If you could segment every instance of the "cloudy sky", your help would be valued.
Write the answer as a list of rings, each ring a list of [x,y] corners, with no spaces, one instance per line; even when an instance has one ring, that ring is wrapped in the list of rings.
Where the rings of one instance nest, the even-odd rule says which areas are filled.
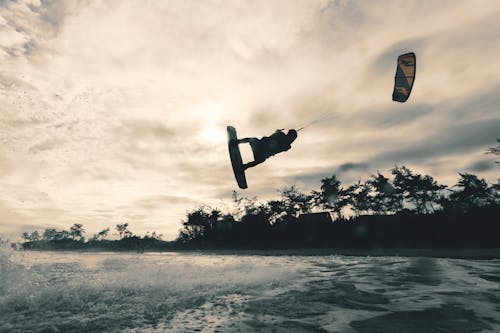
[[[240,136],[269,136],[275,129],[301,126],[326,114],[330,115],[301,132],[291,151],[276,156],[247,172],[249,188],[239,194],[264,198],[276,196],[276,188],[295,184],[302,190],[318,189],[320,178],[336,173],[346,184],[403,163],[419,172],[429,173],[442,183],[453,185],[458,172],[471,171],[492,182],[499,176],[492,156],[483,154],[487,147],[494,146],[500,134],[500,1],[416,0],[412,1],[265,1],[152,1],[138,0],[74,1],[0,0],[0,232],[7,235],[45,227],[67,228],[74,223],[82,223],[90,233],[118,223],[129,222],[132,232],[161,231],[167,240],[175,237],[186,211],[203,202],[222,205],[236,188],[227,154],[226,125],[235,125]],[[411,98],[405,105],[390,101],[397,55],[409,51],[417,53],[417,77]],[[249,157],[250,148],[243,148],[243,156]]]

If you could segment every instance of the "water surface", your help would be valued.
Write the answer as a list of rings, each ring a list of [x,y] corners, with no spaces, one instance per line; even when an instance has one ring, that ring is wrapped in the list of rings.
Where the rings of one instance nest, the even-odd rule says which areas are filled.
[[[411,257],[293,256],[223,255],[192,253],[144,253],[15,252],[3,249],[0,253],[0,332],[290,332],[500,332],[500,260],[469,260]]]

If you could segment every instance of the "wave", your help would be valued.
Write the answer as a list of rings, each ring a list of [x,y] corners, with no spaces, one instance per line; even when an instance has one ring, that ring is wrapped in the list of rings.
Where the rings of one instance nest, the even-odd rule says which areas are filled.
[[[178,319],[186,316],[186,312],[213,307],[214,312],[209,317],[216,317],[240,305],[246,295],[252,294],[254,289],[265,288],[272,285],[275,289],[298,273],[297,269],[264,262],[241,263],[237,261],[207,260],[201,256],[189,258],[173,256],[152,256],[126,255],[118,256],[103,254],[97,264],[82,260],[82,255],[70,254],[70,260],[58,261],[55,253],[55,262],[20,262],[12,251],[2,248],[0,252],[2,285],[0,310],[0,331],[42,331],[46,332],[121,331],[128,328],[142,327],[140,331],[157,329],[166,325],[172,328],[186,322]]]

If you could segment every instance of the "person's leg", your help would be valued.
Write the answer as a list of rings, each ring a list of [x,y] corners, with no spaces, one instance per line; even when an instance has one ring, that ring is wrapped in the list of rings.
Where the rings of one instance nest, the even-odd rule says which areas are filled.
[[[248,143],[257,138],[241,138],[243,139],[238,139],[238,143]]]
[[[245,170],[251,167],[253,167],[263,162],[264,161],[252,161],[243,165],[243,169]]]
[[[262,155],[262,143],[259,139],[255,138],[250,138],[248,142],[249,142],[250,147],[251,147],[254,158],[254,160],[263,160]]]
[[[249,143],[254,157],[254,161],[249,162],[243,165],[244,170],[251,167],[255,166],[265,161],[266,157],[262,150],[262,145],[260,140],[254,137],[250,138],[244,138],[240,140],[238,140],[238,143]]]

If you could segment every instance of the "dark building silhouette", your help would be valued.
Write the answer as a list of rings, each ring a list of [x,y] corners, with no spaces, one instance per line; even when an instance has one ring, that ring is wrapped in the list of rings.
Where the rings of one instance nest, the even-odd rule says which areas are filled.
[[[318,213],[314,213],[300,214],[298,218],[299,223],[301,223],[312,228],[314,228],[318,226],[323,226],[327,224],[332,223],[333,221],[329,212],[316,212]]]

